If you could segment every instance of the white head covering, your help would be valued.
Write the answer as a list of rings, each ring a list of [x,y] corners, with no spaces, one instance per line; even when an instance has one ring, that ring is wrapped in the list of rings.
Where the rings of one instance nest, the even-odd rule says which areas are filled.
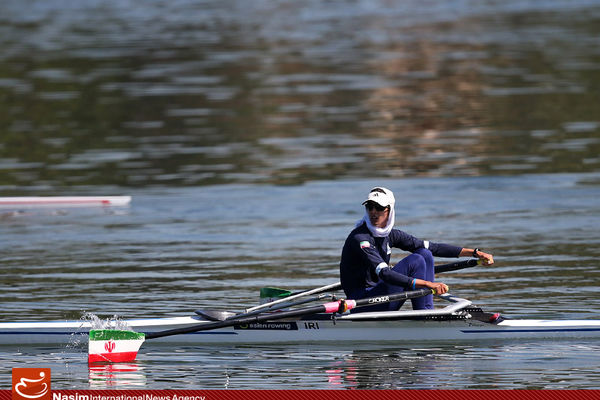
[[[394,207],[395,203],[395,199],[392,191],[383,187],[375,187],[370,192],[367,199],[362,204],[364,205],[368,202],[374,202],[384,207],[390,207],[390,210],[386,226],[382,228],[376,227],[372,225],[367,211],[365,208],[365,215],[356,224],[356,228],[366,222],[369,231],[376,237],[385,237],[389,235],[395,223],[395,212]]]

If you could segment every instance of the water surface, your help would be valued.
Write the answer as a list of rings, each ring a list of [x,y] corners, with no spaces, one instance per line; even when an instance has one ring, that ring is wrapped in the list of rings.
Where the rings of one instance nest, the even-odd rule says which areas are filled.
[[[377,176],[388,177],[502,175],[509,174],[596,171],[600,164],[599,76],[600,50],[597,43],[600,2],[591,0],[530,2],[521,0],[499,1],[392,2],[384,0],[352,1],[235,1],[152,0],[141,7],[127,0],[83,0],[68,6],[60,0],[31,0],[26,8],[18,0],[6,0],[0,6],[0,183],[6,192],[22,193],[25,189],[52,192],[58,188],[85,185],[158,186],[251,183],[299,184],[305,181]]]
[[[299,291],[338,281],[338,261],[343,241],[362,212],[360,205],[372,182],[368,180],[342,180],[291,186],[224,185],[190,188],[135,190],[131,208],[97,209],[30,210],[4,219],[3,228],[7,235],[2,252],[2,272],[7,290],[2,294],[2,320],[29,320],[78,319],[88,311],[103,318],[127,318],[190,315],[196,308],[238,310],[257,303],[261,286],[277,286]],[[1,348],[0,357],[7,366],[50,364],[53,369],[53,385],[60,388],[113,387],[127,388],[140,383],[150,388],[265,388],[267,380],[270,388],[436,388],[599,388],[597,381],[589,378],[600,371],[596,341],[473,343],[446,344],[404,343],[400,340],[396,345],[369,343],[339,346],[168,346],[146,343],[135,364],[88,371],[84,344],[70,348]],[[600,318],[600,301],[596,292],[600,279],[597,267],[600,207],[597,174],[556,174],[509,177],[430,178],[377,180],[398,194],[397,226],[424,238],[467,246],[479,246],[494,253],[497,265],[439,275],[454,294],[468,298],[485,309],[520,318]],[[391,258],[398,261],[404,253],[396,250]],[[481,378],[483,373],[493,376],[493,380]]]

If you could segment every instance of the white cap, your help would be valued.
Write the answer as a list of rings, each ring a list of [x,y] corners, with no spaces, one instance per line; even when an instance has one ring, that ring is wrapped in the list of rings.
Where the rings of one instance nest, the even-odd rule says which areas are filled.
[[[393,206],[395,202],[395,199],[392,191],[386,188],[380,187],[374,187],[370,192],[367,199],[361,204],[365,205],[368,202],[374,202],[378,204],[383,207]]]

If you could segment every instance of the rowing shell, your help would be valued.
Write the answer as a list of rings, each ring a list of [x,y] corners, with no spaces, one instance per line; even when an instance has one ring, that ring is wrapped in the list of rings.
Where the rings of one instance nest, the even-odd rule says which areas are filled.
[[[439,342],[480,340],[565,339],[600,338],[600,320],[573,320],[503,319],[472,306],[469,300],[447,296],[453,303],[441,309],[411,311],[348,313],[333,318],[329,315],[313,315],[305,319],[300,319],[259,322],[206,331],[157,338],[152,342],[195,344],[295,343],[311,342],[315,343],[356,341],[367,342]],[[90,322],[74,321],[56,321],[52,322],[12,322],[0,323],[0,345],[50,345],[74,343],[87,340],[88,331],[93,328]],[[147,333],[188,327],[211,322],[200,316],[144,319],[120,321],[120,326],[124,323],[135,332]]]
[[[46,196],[42,197],[38,196],[32,197],[0,197],[0,208],[8,208],[23,207],[27,208],[34,207],[71,206],[69,207],[86,206],[127,206],[131,201],[131,196]]]

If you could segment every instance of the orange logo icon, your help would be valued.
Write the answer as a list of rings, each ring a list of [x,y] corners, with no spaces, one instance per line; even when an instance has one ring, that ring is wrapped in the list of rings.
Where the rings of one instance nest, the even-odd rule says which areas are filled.
[[[51,400],[51,368],[12,368],[12,400]]]

